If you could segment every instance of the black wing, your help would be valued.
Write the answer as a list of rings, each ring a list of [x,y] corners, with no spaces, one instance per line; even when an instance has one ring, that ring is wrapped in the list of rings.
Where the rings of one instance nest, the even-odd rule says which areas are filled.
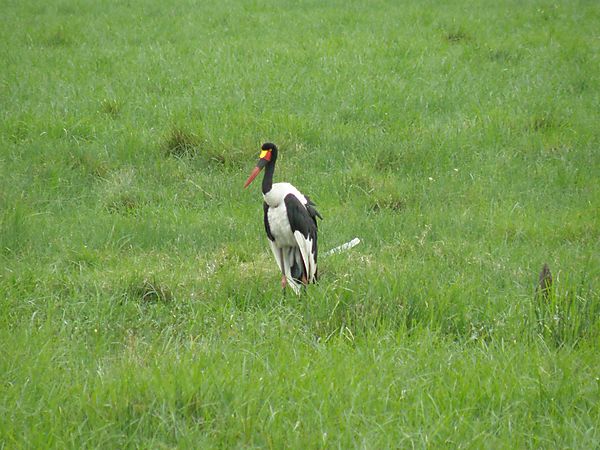
[[[310,200],[305,207],[296,196],[292,194],[288,194],[284,199],[288,218],[292,231],[293,232],[298,231],[306,238],[311,238],[312,242],[312,251],[313,252],[315,264],[317,260],[317,231],[316,216],[320,216]],[[308,209],[310,205],[311,210]]]
[[[268,204],[265,202],[263,203],[264,215],[264,224],[266,232],[267,235],[270,240],[273,241],[275,240],[271,232],[269,223],[268,218],[268,212],[269,208]]]

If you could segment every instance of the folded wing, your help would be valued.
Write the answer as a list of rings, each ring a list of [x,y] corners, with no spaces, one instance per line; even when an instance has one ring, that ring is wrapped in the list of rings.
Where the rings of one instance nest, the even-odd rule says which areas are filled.
[[[317,278],[317,257],[318,253],[317,240],[317,228],[316,217],[320,216],[313,203],[308,198],[305,206],[294,194],[288,194],[284,199],[289,222],[300,253],[303,265],[302,270],[302,275],[305,276],[308,283],[315,282]]]

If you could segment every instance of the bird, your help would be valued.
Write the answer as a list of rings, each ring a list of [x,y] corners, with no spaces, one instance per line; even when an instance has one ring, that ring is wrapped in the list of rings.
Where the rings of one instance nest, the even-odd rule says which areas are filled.
[[[264,226],[272,252],[282,275],[281,286],[285,290],[286,286],[290,286],[296,294],[300,294],[303,286],[316,282],[318,277],[317,262],[318,249],[317,242],[317,217],[322,218],[315,205],[311,200],[290,183],[284,182],[273,183],[273,177],[278,154],[278,147],[269,141],[262,145],[257,164],[244,184],[246,189],[264,168],[264,175],[262,183],[264,218]]]

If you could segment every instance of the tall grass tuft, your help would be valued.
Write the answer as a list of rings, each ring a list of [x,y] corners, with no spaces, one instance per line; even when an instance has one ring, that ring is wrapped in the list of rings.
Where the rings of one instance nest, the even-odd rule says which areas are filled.
[[[116,119],[119,115],[121,111],[122,107],[119,101],[115,99],[103,99],[100,103],[99,111],[114,119]]]
[[[576,285],[567,279],[559,284],[555,282],[550,285],[544,280],[542,288],[537,289],[530,313],[531,331],[541,337],[548,343],[556,347],[571,346],[577,346],[583,339],[592,339],[600,337],[600,328],[598,324],[598,317],[600,317],[600,295],[582,282]]]

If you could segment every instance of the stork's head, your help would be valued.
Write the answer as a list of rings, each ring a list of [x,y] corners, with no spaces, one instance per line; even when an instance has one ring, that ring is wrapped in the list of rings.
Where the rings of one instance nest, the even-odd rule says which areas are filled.
[[[263,168],[269,164],[274,164],[277,157],[277,146],[272,143],[268,142],[261,145],[261,150],[257,164],[244,184],[244,189],[253,181]]]

